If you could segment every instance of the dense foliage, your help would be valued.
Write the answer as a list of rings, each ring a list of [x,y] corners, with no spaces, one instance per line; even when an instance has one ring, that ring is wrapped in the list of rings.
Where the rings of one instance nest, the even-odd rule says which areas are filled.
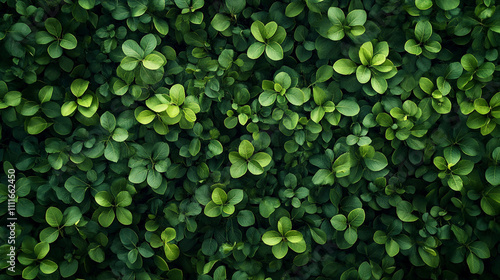
[[[500,109],[499,76],[500,13],[494,0],[221,0],[0,0],[0,85],[1,143],[0,156],[5,174],[0,175],[1,269],[7,269],[7,202],[9,170],[15,169],[17,194],[16,273],[4,270],[0,279],[164,279],[236,280],[253,279],[500,279]]]

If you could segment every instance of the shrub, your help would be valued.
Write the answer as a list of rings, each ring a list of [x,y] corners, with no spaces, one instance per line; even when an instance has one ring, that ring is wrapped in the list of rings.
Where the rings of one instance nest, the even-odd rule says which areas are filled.
[[[5,175],[0,175],[0,213],[3,218],[16,216],[15,271],[9,267],[9,227],[1,226],[2,279],[234,279],[500,279],[499,235],[500,193],[500,110],[499,75],[500,13],[494,1],[424,0],[217,0],[49,0],[0,0],[2,11],[0,22],[0,155]],[[16,185],[16,213],[9,212],[9,192]]]

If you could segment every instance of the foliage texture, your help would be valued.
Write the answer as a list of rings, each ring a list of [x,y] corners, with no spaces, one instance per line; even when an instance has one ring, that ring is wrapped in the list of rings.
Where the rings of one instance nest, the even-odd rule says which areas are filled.
[[[168,279],[231,280],[298,279],[500,279],[500,91],[499,60],[500,38],[500,13],[494,0],[214,0],[0,0],[0,161],[5,172],[0,177],[0,217],[7,224],[8,170],[15,169],[17,194],[16,272],[2,272],[1,279]],[[0,268],[6,269],[8,227],[0,227]]]

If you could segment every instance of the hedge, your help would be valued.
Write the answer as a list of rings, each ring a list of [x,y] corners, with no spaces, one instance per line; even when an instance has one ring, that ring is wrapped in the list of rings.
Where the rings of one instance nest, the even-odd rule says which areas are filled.
[[[0,160],[5,174],[0,175],[0,221],[1,279],[168,279],[231,280],[308,279],[500,279],[500,107],[499,76],[500,13],[494,0],[215,0],[0,0],[2,15],[0,21]]]

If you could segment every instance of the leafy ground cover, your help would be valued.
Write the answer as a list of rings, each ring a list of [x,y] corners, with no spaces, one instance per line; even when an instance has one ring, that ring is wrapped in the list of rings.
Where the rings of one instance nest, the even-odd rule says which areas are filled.
[[[0,221],[1,280],[8,279],[197,279],[201,280],[290,279],[500,279],[500,125],[499,67],[500,13],[494,0],[279,0],[119,0],[0,0],[0,160],[5,174],[0,175]],[[14,183],[16,188],[15,271],[9,270],[8,197]]]

